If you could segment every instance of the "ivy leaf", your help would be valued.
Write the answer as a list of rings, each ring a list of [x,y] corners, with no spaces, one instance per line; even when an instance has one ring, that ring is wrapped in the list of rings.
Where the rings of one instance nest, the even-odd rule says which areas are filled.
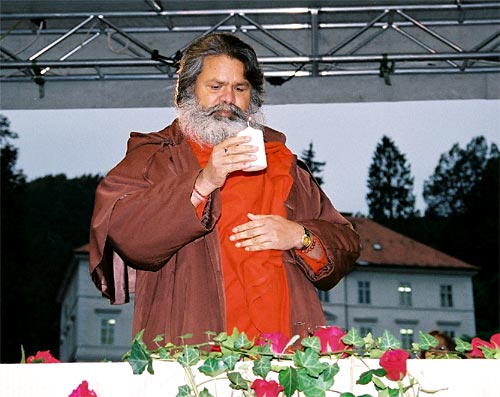
[[[317,352],[321,352],[321,345],[319,337],[313,336],[311,337],[307,337],[302,339],[301,343],[305,348],[309,348]]]
[[[150,374],[154,374],[152,363],[152,358],[144,343],[140,343],[143,342],[134,339],[129,356],[128,355],[127,360],[131,366],[134,374],[142,374],[146,368]]]
[[[229,372],[227,375],[229,380],[231,381],[230,386],[232,389],[241,390],[248,390],[249,386],[247,382],[242,376],[239,372]]]
[[[172,358],[172,357],[168,350],[164,347],[162,347],[158,349],[159,358],[163,360],[173,359]]]
[[[318,377],[319,375],[325,368],[328,364],[319,362],[319,353],[311,349],[307,349],[304,351],[297,351],[294,356],[294,361],[297,366],[305,368],[308,374],[313,377]]]
[[[190,346],[186,346],[184,349],[183,353],[177,358],[177,361],[184,367],[189,367],[197,364],[199,360],[199,349],[195,347]]]
[[[207,390],[209,389],[204,388],[200,393],[200,397],[213,397],[213,395]]]
[[[222,360],[218,358],[212,357],[208,357],[204,362],[198,369],[199,371],[208,376],[214,377],[228,370],[226,363]]]
[[[349,392],[343,392],[345,393],[341,393],[339,397],[356,397],[355,395]]]
[[[472,344],[459,338],[455,338],[456,348],[457,351],[462,353],[467,352],[472,350]]]
[[[178,395],[177,393],[176,397],[191,397],[191,388],[187,385],[183,385],[178,387]]]
[[[242,355],[236,354],[231,354],[223,357],[223,360],[226,365],[228,370],[234,370],[236,363],[240,360],[241,356]]]
[[[380,346],[382,350],[399,349],[402,347],[401,342],[392,334],[387,330],[384,330],[383,334],[380,341]]]
[[[162,341],[163,341],[164,337],[164,334],[159,334],[161,335],[157,335],[153,340],[153,342],[158,343]]]
[[[296,371],[297,379],[297,389],[301,391],[312,388],[313,387],[316,380],[316,379],[310,376],[307,372],[305,368],[301,368]]]
[[[214,341],[218,343],[221,343],[227,340],[228,338],[228,336],[226,332],[222,332],[213,338],[213,342]]]
[[[361,348],[365,346],[365,340],[360,336],[358,332],[355,328],[351,328],[346,335],[345,335],[341,338],[343,342],[347,345],[352,345],[358,348]]]
[[[271,369],[271,361],[272,357],[266,356],[262,356],[261,358],[254,361],[253,366],[253,372],[254,374],[263,378],[266,378]]]
[[[303,391],[305,396],[308,397],[325,397],[326,393],[325,392],[322,388],[317,385],[314,385],[314,386],[310,388]]]
[[[336,374],[340,371],[340,369],[337,363],[332,364],[334,365],[329,366],[322,372],[318,378],[318,380],[317,385],[321,385],[321,386],[325,391],[329,389],[333,386],[334,382],[334,378]]]
[[[427,333],[425,333],[421,331],[419,331],[419,349],[422,350],[428,350],[435,347],[439,344],[439,341],[433,336]]]
[[[289,367],[284,370],[280,371],[278,377],[279,383],[283,386],[286,397],[291,397],[295,393],[297,389],[297,373],[296,369],[292,367]]]
[[[500,351],[495,348],[490,348],[486,346],[479,346],[483,353],[485,358],[488,359],[496,359],[500,358]]]
[[[382,356],[384,352],[382,350],[378,349],[373,349],[369,351],[369,358],[373,359],[377,359],[381,357]]]

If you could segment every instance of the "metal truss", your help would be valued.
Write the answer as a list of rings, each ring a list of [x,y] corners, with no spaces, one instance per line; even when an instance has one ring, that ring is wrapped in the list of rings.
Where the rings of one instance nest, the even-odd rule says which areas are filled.
[[[489,1],[463,4],[459,1],[449,4],[327,7],[313,8],[271,8],[182,11],[163,11],[155,1],[148,1],[151,10],[136,12],[126,11],[47,13],[1,13],[1,82],[33,81],[40,85],[47,81],[77,81],[175,79],[177,62],[186,46],[195,38],[216,31],[235,32],[255,48],[267,79],[271,84],[280,85],[294,77],[300,77],[376,75],[384,78],[389,85],[391,75],[425,74],[500,73],[500,2]]]

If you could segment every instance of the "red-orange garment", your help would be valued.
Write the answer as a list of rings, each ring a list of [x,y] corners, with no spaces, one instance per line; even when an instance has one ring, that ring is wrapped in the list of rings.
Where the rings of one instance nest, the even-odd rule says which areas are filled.
[[[221,244],[221,252],[226,300],[227,331],[231,333],[235,326],[240,332],[244,331],[250,339],[264,332],[280,332],[287,336],[291,337],[289,291],[281,251],[271,250],[248,252],[241,248],[236,248],[235,243],[229,240],[233,227],[250,221],[247,214],[272,214],[286,216],[284,203],[290,191],[293,182],[290,172],[292,154],[281,142],[265,143],[268,166],[266,170],[255,172],[235,172],[230,174],[221,190],[222,213],[217,226]],[[191,142],[192,147],[202,168],[206,165],[212,148],[203,148]]]

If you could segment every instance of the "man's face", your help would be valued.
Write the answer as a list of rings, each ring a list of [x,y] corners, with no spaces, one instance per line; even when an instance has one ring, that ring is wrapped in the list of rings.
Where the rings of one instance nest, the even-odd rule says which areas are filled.
[[[195,83],[195,95],[200,106],[206,110],[218,105],[230,104],[235,105],[244,112],[247,112],[250,104],[251,96],[251,86],[248,80],[244,76],[244,66],[240,61],[224,55],[218,55],[216,56],[209,56],[204,59],[202,69]],[[229,109],[222,109],[215,113],[215,117],[222,117],[233,118],[235,114]]]

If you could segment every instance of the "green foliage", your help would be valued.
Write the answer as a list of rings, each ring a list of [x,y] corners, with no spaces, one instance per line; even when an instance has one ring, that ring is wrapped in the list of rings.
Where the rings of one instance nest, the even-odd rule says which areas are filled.
[[[133,340],[132,348],[123,358],[130,363],[135,374],[143,373],[146,368],[152,373],[152,359],[161,359],[158,354],[162,349],[166,350],[165,360],[175,361],[184,368],[189,384],[179,387],[177,397],[213,397],[205,386],[200,392],[201,386],[207,384],[207,379],[197,383],[195,369],[201,374],[219,381],[227,381],[227,386],[235,390],[242,390],[245,396],[253,395],[251,389],[253,382],[257,379],[269,380],[276,379],[282,387],[285,396],[326,397],[335,386],[335,380],[341,371],[338,359],[333,361],[328,355],[321,354],[319,337],[314,336],[301,339],[301,348],[297,350],[289,349],[283,354],[272,353],[268,344],[261,346],[253,345],[244,334],[235,329],[230,337],[225,333],[214,335],[210,341],[197,345],[175,345],[168,343],[153,350],[148,350],[142,339],[143,331],[139,332]],[[355,384],[372,386],[377,397],[402,397],[408,391],[416,395],[435,393],[439,390],[424,390],[412,376],[407,373],[400,381],[387,383],[386,370],[381,367],[369,369],[360,374]],[[353,358],[373,357],[375,351],[378,358],[384,351],[400,349],[401,343],[390,332],[384,331],[381,337],[374,338],[370,333],[361,339],[357,330],[353,328],[342,339],[347,346],[345,353]],[[415,354],[435,347],[439,341],[431,335],[420,331],[418,343],[414,343],[411,353]],[[465,353],[472,350],[471,344],[456,337],[457,352]],[[480,346],[486,357],[500,359],[500,349],[491,349],[486,346]],[[335,390],[342,397],[373,397],[368,394],[356,395]],[[207,352],[206,347],[220,347],[220,352],[215,351]],[[455,354],[450,354],[444,358],[460,358]]]
[[[303,151],[301,155],[301,159],[305,162],[320,187],[324,182],[321,173],[323,172],[323,168],[326,164],[326,162],[315,161],[315,156],[316,156],[315,152],[313,148],[313,144],[311,141],[308,149]]]
[[[366,197],[369,210],[369,214],[374,220],[383,222],[388,219],[406,219],[415,215],[415,197],[413,193],[413,185],[414,179],[411,175],[411,168],[404,155],[399,150],[393,141],[388,136],[383,136],[381,141],[377,146],[370,165],[367,185],[369,190]]]

